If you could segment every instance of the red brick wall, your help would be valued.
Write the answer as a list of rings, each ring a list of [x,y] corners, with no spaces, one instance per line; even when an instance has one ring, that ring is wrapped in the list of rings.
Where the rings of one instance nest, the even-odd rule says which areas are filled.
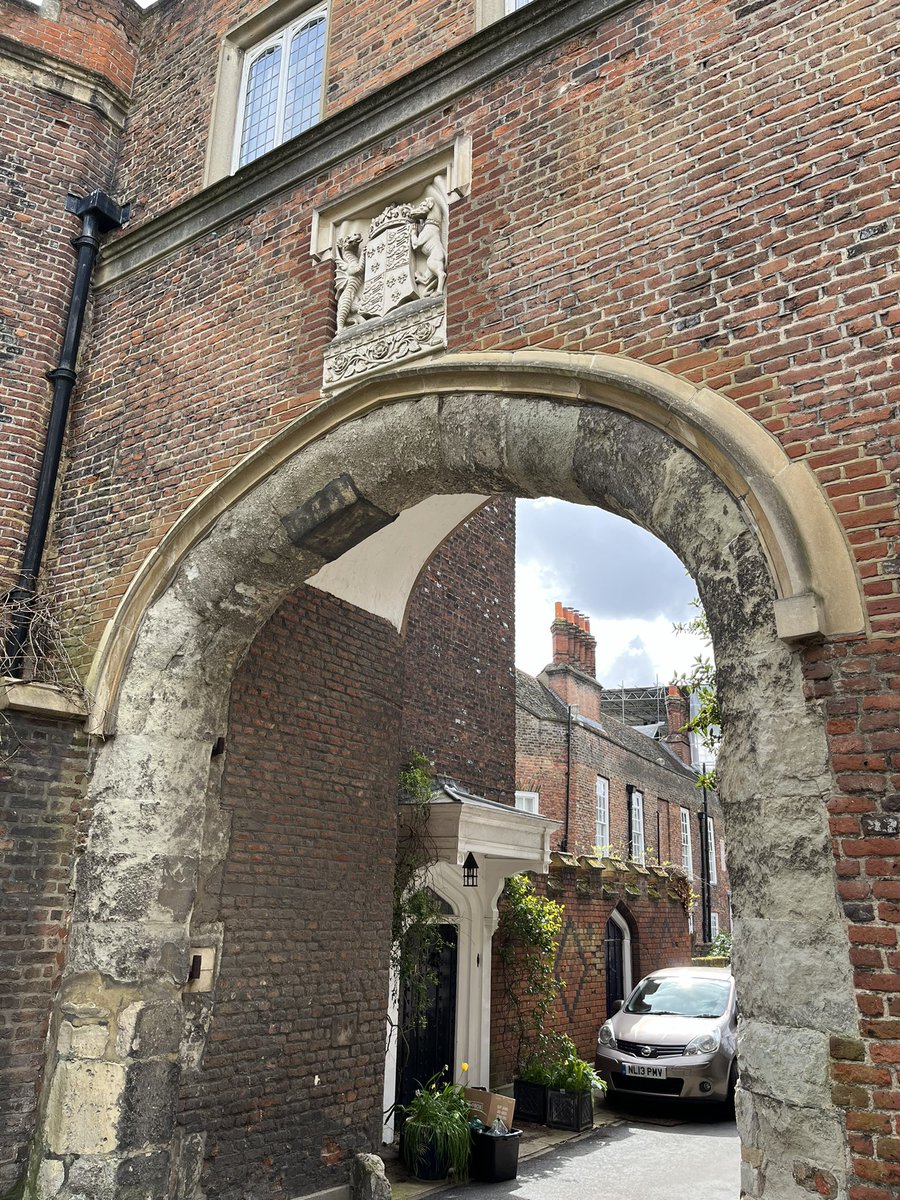
[[[156,215],[201,189],[221,44],[226,34],[259,12],[262,6],[254,0],[208,0],[204,3],[166,0],[148,14],[135,83],[133,107],[122,165],[122,183],[136,199],[136,222]],[[366,0],[331,0],[329,18],[325,115],[329,116],[385,84],[437,56],[475,31],[474,0]],[[173,142],[178,145],[178,173],[172,171],[171,149]]]
[[[835,790],[828,803],[840,898],[848,921],[859,1015],[859,1040],[834,1039],[833,1099],[846,1112],[856,1185],[850,1189],[851,1200],[889,1200],[900,1189],[900,1113],[898,1109],[898,1073],[900,1066],[900,959],[897,932],[900,921],[900,748],[897,734],[900,705],[900,640],[867,641],[859,639],[811,649],[805,655],[808,693],[824,703],[836,777]],[[896,470],[900,457],[894,451],[885,462]],[[886,533],[900,534],[898,526],[887,526]]]
[[[0,36],[99,76],[124,92],[130,89],[135,63],[135,46],[140,34],[142,14],[136,5],[125,0],[59,0],[58,14],[49,6],[36,6],[22,0],[0,0]]]
[[[407,647],[403,728],[403,748],[421,751],[434,763],[436,773],[451,777],[473,793],[512,804],[515,766],[514,615],[515,529],[513,500],[495,498],[446,541],[427,566],[410,601],[406,627]]]
[[[75,259],[70,240],[80,232],[80,221],[64,212],[67,192],[82,194],[109,186],[116,143],[112,129],[96,111],[49,92],[39,91],[0,77],[0,191],[2,210],[4,279],[0,303],[0,485],[0,595],[16,581],[39,468],[51,392],[45,373],[57,365],[63,337],[66,307],[74,275]],[[8,7],[0,0],[0,30]]]
[[[88,765],[87,739],[74,726],[11,712],[0,714],[0,1192],[5,1193],[25,1171],[28,1141],[34,1129],[50,1008],[58,987],[63,961],[71,904],[70,879],[73,859],[83,822],[81,802]]]
[[[199,901],[194,920],[213,918],[224,925],[224,947],[212,1026],[200,1072],[183,1079],[180,1123],[185,1131],[207,1130],[204,1190],[222,1200],[264,1190],[267,1197],[292,1197],[342,1182],[351,1153],[380,1145],[398,758],[400,651],[398,634],[384,622],[310,588],[285,602],[256,639],[234,682],[221,803],[232,824],[225,866]]]
[[[607,1015],[604,941],[606,924],[614,908],[623,911],[632,931],[632,976],[634,983],[654,969],[690,963],[691,952],[686,913],[680,903],[669,895],[663,880],[625,871],[603,872],[583,866],[561,869],[557,861],[549,878],[536,878],[536,891],[562,904],[565,910],[556,963],[556,974],[565,984],[555,1003],[553,1015],[544,1028],[568,1034],[575,1042],[579,1055],[593,1063],[597,1032]],[[502,1086],[512,1080],[516,1066],[516,1044],[511,1034],[503,983],[503,968],[495,949],[492,966],[492,1086]]]

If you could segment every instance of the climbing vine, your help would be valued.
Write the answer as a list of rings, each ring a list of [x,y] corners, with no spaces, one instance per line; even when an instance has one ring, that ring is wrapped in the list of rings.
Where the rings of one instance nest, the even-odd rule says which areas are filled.
[[[696,714],[683,726],[686,731],[697,733],[706,749],[715,758],[722,736],[715,664],[712,659],[700,654],[695,659],[689,671],[675,682],[697,698]],[[698,636],[711,647],[712,643],[707,617],[699,597],[695,597],[690,603],[698,612],[698,616],[687,622],[674,624],[674,630],[678,633],[690,633]],[[705,770],[698,776],[698,786],[713,790],[717,788],[716,768]]]
[[[431,766],[425,756],[418,752],[411,752],[409,759],[400,772],[398,791],[400,819],[393,890],[391,967],[398,1001],[402,999],[403,1034],[427,1025],[429,989],[438,981],[434,963],[445,944],[440,931],[441,911],[439,900],[429,886],[429,871],[438,859],[427,833],[428,814],[432,790]]]
[[[501,967],[502,983],[511,1030],[516,1041],[516,1056],[518,1064],[544,1040],[544,1023],[552,1009],[555,997],[563,985],[556,974],[555,966],[564,910],[561,904],[537,895],[533,883],[527,876],[519,875],[507,880],[502,893],[495,945]]]

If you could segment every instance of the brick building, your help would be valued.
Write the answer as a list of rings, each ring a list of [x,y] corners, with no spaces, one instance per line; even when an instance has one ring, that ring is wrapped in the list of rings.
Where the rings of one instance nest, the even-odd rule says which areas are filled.
[[[726,864],[721,806],[714,791],[704,796],[690,763],[690,747],[683,728],[687,718],[688,696],[670,685],[665,709],[666,737],[660,741],[622,722],[604,702],[604,690],[595,677],[594,642],[587,619],[560,604],[552,627],[553,659],[536,679],[517,670],[516,743],[517,803],[558,821],[559,827],[553,838],[553,848],[575,856],[603,852],[640,863],[671,863],[685,870],[697,895],[690,928],[698,943],[721,931],[730,931],[730,886]]]
[[[885,1],[536,0],[523,6],[488,1],[165,0],[143,12],[128,0],[0,0],[5,292],[0,301],[0,526],[8,675],[3,684],[3,1033],[0,1183],[14,1185],[33,1145],[28,1194],[46,1197],[285,1197],[344,1186],[347,1154],[379,1137],[384,1049],[376,1002],[387,986],[389,866],[410,594],[435,549],[490,497],[548,495],[606,507],[651,529],[677,553],[696,581],[710,622],[726,724],[721,767],[743,1022],[738,1110],[747,1197],[822,1195],[886,1200],[897,1187],[897,657],[900,614],[893,341],[896,322],[894,6]],[[471,758],[462,710],[454,754]],[[254,1086],[227,1091],[237,1061]]]

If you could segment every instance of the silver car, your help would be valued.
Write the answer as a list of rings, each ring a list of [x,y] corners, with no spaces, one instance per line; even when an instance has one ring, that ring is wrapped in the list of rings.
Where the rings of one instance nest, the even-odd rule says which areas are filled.
[[[702,1101],[731,1102],[737,1077],[736,1054],[736,1016],[734,980],[729,972],[719,968],[686,967],[658,970],[644,978],[599,1030],[595,1067],[607,1084],[609,1097],[639,1094]]]

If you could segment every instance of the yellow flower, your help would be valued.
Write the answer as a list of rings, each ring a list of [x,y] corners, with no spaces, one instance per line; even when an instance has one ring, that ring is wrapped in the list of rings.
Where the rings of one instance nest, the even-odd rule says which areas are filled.
[[[469,1065],[466,1061],[461,1064],[461,1068],[464,1072],[469,1070]]]

